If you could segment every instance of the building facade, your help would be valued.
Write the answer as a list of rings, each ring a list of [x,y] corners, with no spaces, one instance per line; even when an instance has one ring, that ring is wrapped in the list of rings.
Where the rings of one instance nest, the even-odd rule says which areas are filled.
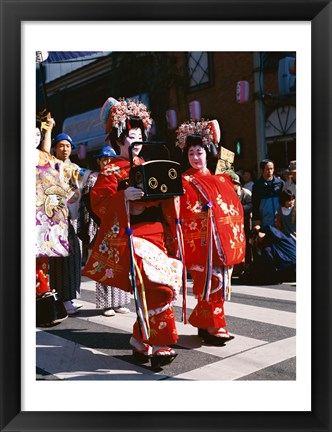
[[[47,107],[56,121],[56,133],[64,131],[71,135],[78,147],[75,155],[81,166],[94,167],[95,159],[91,155],[104,145],[105,135],[99,117],[99,110],[109,96],[116,98],[138,98],[147,104],[155,121],[152,139],[166,142],[173,159],[179,157],[174,148],[176,126],[196,115],[209,119],[217,119],[221,129],[221,145],[235,153],[234,168],[238,170],[248,168],[256,171],[260,160],[267,157],[273,159],[277,168],[286,168],[290,160],[296,159],[296,53],[276,52],[271,53],[237,52],[112,52],[76,67],[54,74],[55,64],[44,64],[44,92],[37,72],[37,111],[45,108],[45,91],[47,95]]]

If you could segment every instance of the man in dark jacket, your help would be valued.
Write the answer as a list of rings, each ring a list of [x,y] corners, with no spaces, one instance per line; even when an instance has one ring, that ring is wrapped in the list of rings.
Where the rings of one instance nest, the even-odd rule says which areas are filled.
[[[284,181],[275,177],[274,174],[274,163],[270,160],[266,159],[260,162],[261,176],[254,184],[252,192],[253,216],[252,215],[253,223],[253,228],[257,229],[269,225],[274,225],[276,211],[279,206],[279,197],[284,185]]]

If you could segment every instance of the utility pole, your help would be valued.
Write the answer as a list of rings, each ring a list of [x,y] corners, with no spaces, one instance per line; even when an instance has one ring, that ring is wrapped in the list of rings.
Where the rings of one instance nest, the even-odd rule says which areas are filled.
[[[263,53],[259,52],[254,52],[253,56],[254,66],[255,99],[256,126],[256,135],[257,157],[257,174],[260,171],[259,166],[260,161],[266,158],[267,152],[266,142],[265,137],[265,108],[263,100],[264,96],[264,74],[262,58]]]

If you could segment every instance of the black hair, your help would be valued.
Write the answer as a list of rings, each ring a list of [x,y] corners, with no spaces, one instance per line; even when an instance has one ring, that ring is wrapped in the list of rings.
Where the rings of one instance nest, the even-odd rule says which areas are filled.
[[[199,146],[203,148],[206,151],[207,159],[210,157],[211,153],[211,152],[208,146],[203,144],[202,138],[198,135],[192,134],[193,135],[188,135],[186,139],[185,153],[188,158],[188,152],[191,147]]]
[[[114,127],[112,129],[108,136],[109,139],[112,147],[113,147],[117,154],[120,154],[120,149],[118,144],[118,140],[119,141],[123,144],[126,137],[131,129],[136,128],[137,128],[141,129],[142,135],[142,141],[146,141],[147,137],[146,136],[146,132],[141,118],[137,116],[134,116],[129,119],[126,120],[126,127],[118,137],[118,129]]]
[[[281,206],[284,206],[286,202],[286,201],[290,201],[294,199],[295,199],[295,197],[293,193],[289,190],[287,190],[289,189],[281,191],[281,192],[279,196],[279,202]]]
[[[213,143],[205,144],[203,142],[201,136],[194,134],[187,136],[186,141],[186,145],[183,152],[183,166],[187,169],[191,167],[188,156],[189,149],[192,147],[199,146],[206,151],[206,155],[207,167],[211,172],[215,172],[216,167],[218,158],[218,152],[216,147]]]
[[[265,159],[261,161],[260,164],[260,169],[263,170],[268,163],[273,163],[273,164],[275,163],[271,160],[269,159]]]
[[[201,136],[194,134],[187,136],[186,141],[186,145],[183,150],[182,157],[182,165],[184,171],[192,167],[189,162],[188,153],[191,147],[199,146],[206,151],[206,159],[207,167],[211,172],[215,172],[216,167],[218,159],[218,155],[216,146],[212,143],[207,144],[203,144]]]

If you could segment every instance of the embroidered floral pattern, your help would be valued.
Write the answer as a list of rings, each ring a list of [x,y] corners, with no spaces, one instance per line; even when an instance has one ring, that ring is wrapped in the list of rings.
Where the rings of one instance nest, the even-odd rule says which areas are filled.
[[[194,252],[196,249],[195,243],[193,239],[187,239],[187,244],[191,249]]]
[[[225,202],[223,200],[221,194],[218,194],[218,195],[216,198],[217,203],[225,214],[226,215],[234,216],[239,215],[239,211],[235,208],[234,204],[229,204],[229,205]]]
[[[216,315],[219,315],[223,313],[223,309],[221,308],[217,308],[219,307],[215,308],[213,312],[215,316]]]
[[[197,223],[195,221],[191,221],[190,224],[188,224],[189,229],[192,230],[196,230],[197,226]]]
[[[114,273],[112,269],[106,269],[105,272],[105,276],[106,274],[107,278],[112,278],[114,277]]]
[[[102,174],[106,176],[112,175],[120,171],[120,167],[112,163],[112,164],[105,165],[107,166],[102,170]]]
[[[46,257],[68,256],[69,251],[68,234],[68,209],[66,205],[66,199],[70,191],[66,183],[62,180],[58,171],[49,166],[41,166],[36,168],[36,256],[42,257]]]
[[[113,225],[111,229],[113,233],[117,235],[117,233],[118,235],[120,230],[119,226],[120,225]]]
[[[232,238],[230,238],[230,244],[232,249],[233,249],[237,248],[238,244],[243,243],[244,239],[244,225],[242,224],[234,224],[232,228],[233,236],[234,236],[232,240]]]
[[[197,201],[193,204],[191,204],[189,200],[185,203],[187,204],[187,209],[192,212],[195,213],[200,213],[202,211],[203,207],[202,203],[199,201]]]
[[[206,247],[207,232],[208,226],[207,204],[211,202],[214,205],[209,209],[211,216],[212,234],[218,257],[223,264],[231,264],[240,262],[245,250],[245,241],[242,208],[236,197],[232,197],[235,193],[228,181],[224,176],[214,176],[201,170],[188,170],[187,174],[184,176],[185,186],[188,189],[183,207],[183,217],[182,224],[185,243],[188,249],[188,253],[187,257],[190,257],[190,261],[197,259],[194,255],[200,247]],[[193,220],[197,223],[196,229]]]
[[[120,225],[117,217],[115,217],[112,226],[110,230],[104,237],[101,241],[98,247],[98,252],[102,255],[98,255],[100,260],[96,260],[92,265],[94,269],[88,272],[92,275],[103,272],[104,276],[99,279],[99,282],[103,283],[106,279],[110,279],[114,278],[114,270],[108,267],[105,263],[110,260],[116,264],[118,264],[120,260],[120,252],[118,248],[113,246],[112,240],[116,239],[120,232]]]
[[[114,278],[114,274],[113,269],[109,268],[107,268],[105,263],[101,261],[95,261],[92,265],[93,269],[88,271],[87,273],[89,273],[92,277],[92,275],[96,275],[96,273],[101,273],[104,275],[100,277],[99,282],[101,283],[107,279],[111,279]]]
[[[97,261],[93,263],[94,271],[94,273],[99,273],[106,267],[104,263]]]
[[[165,253],[152,243],[142,238],[133,237],[135,253],[143,259],[143,267],[146,274],[150,281],[168,286],[172,289],[174,295],[171,304],[175,302],[181,286],[182,286],[182,262],[178,260],[168,257]]]
[[[208,223],[207,219],[202,219],[201,222],[201,227],[203,231],[206,231],[207,227],[207,221]]]
[[[162,329],[166,328],[167,324],[165,321],[163,321],[159,323],[158,328],[158,329],[162,330]]]
[[[109,250],[108,249],[107,245],[105,241],[103,241],[99,246],[99,252],[104,253],[105,253]]]

